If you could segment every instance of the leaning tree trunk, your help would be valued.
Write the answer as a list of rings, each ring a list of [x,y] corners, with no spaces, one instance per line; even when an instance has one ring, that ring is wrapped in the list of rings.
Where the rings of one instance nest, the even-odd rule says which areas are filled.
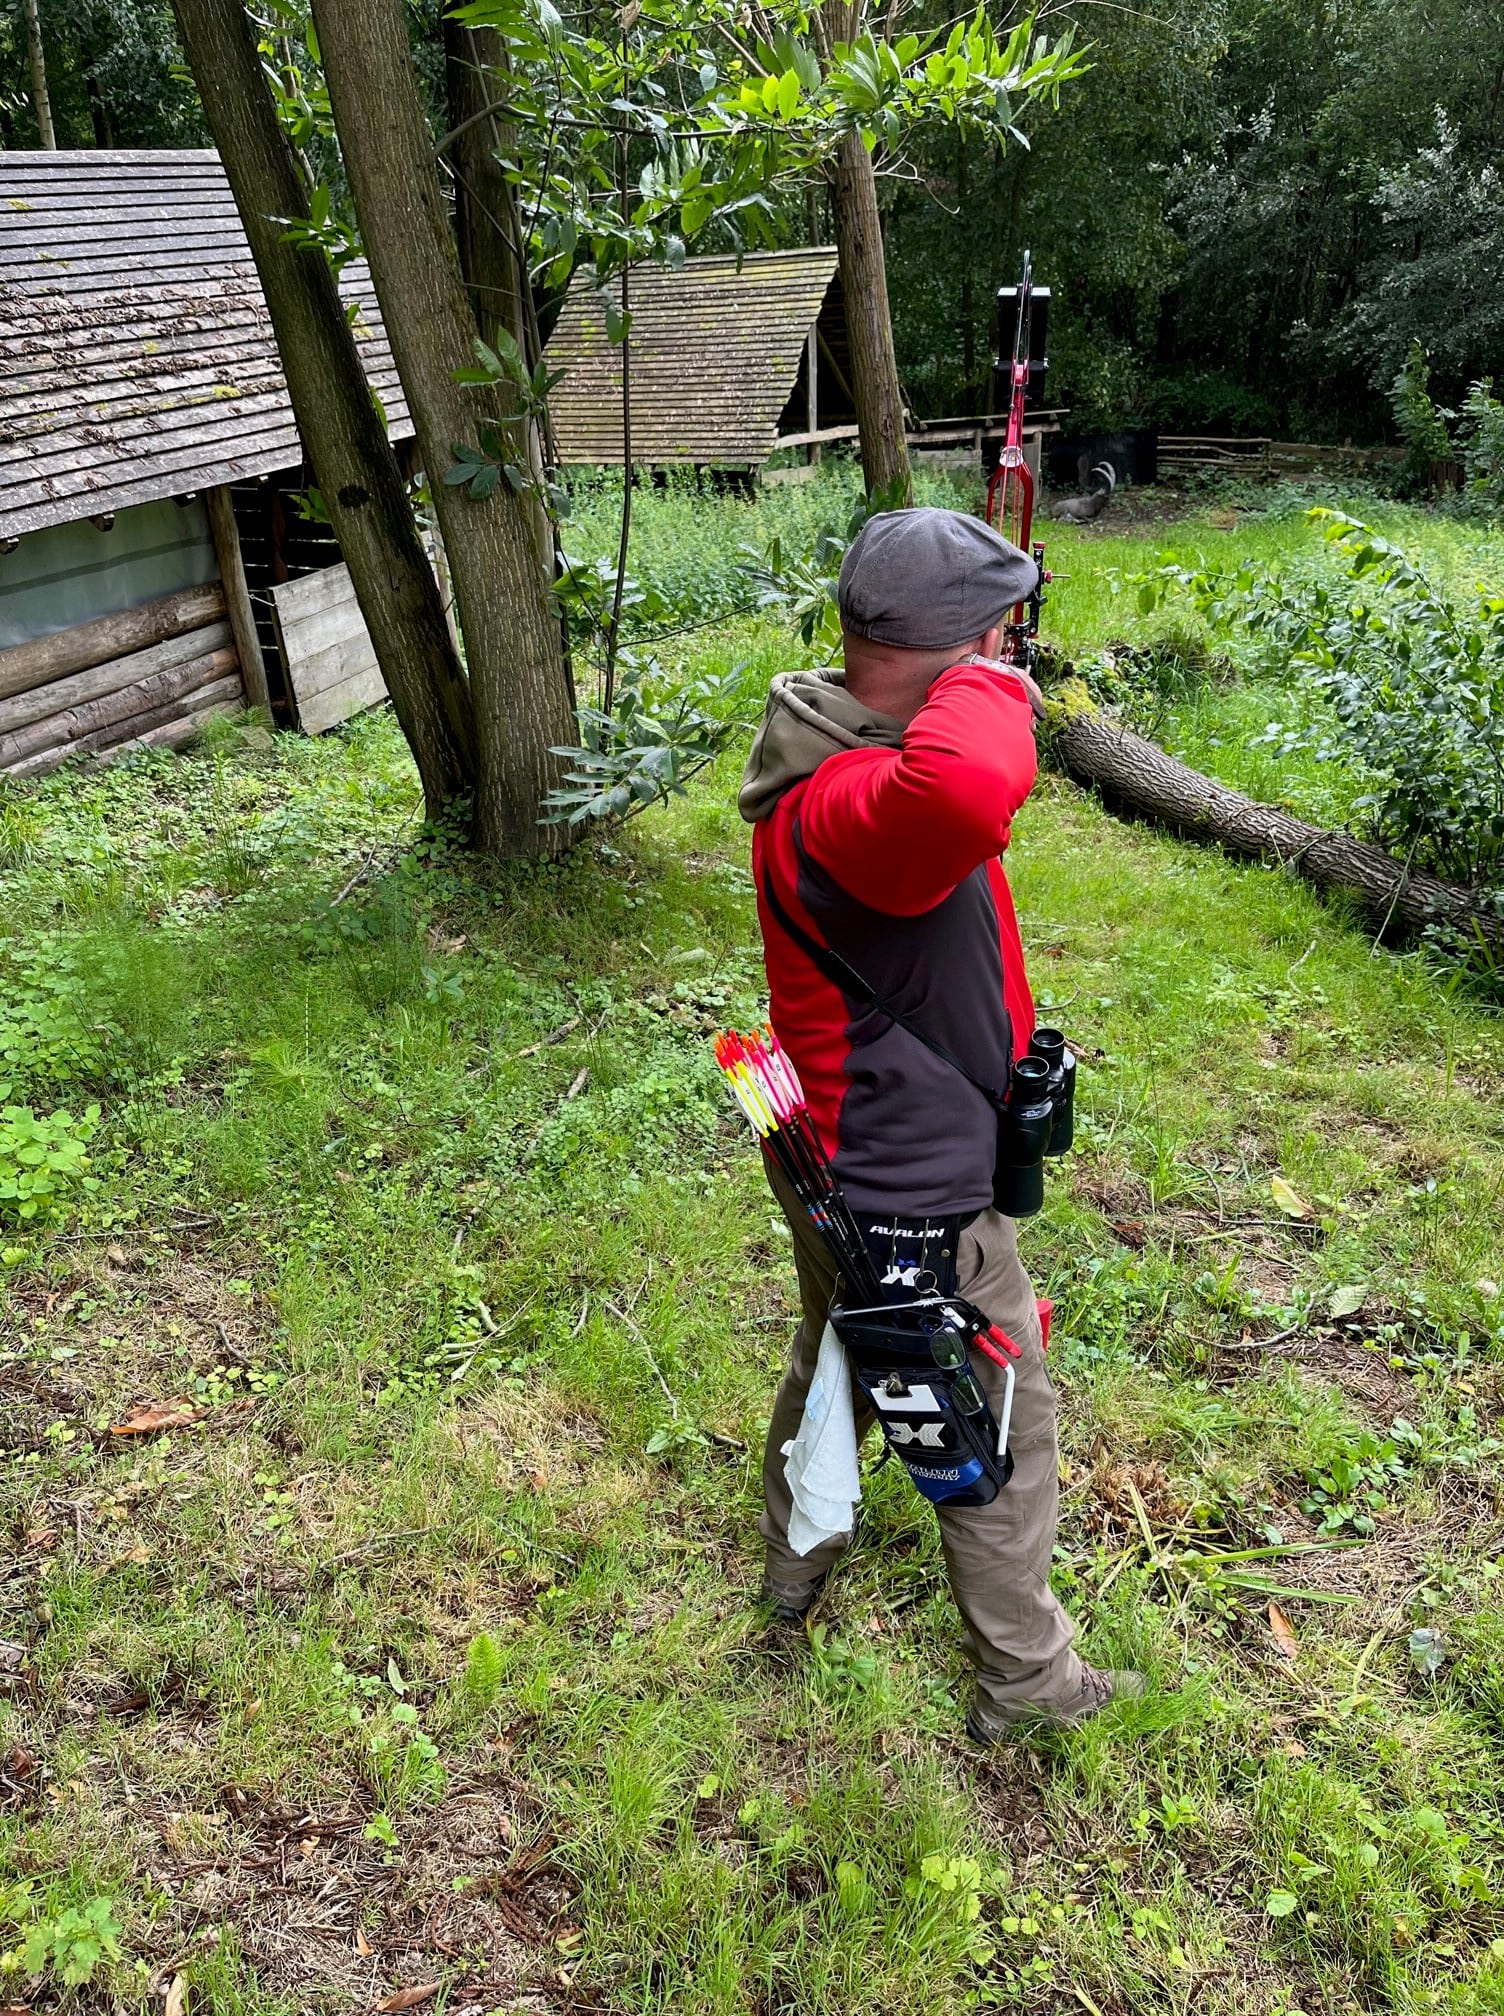
[[[866,491],[897,494],[905,504],[912,501],[912,480],[904,424],[904,407],[896,366],[873,160],[858,131],[844,137],[828,170],[851,363],[851,377]],[[823,61],[830,62],[836,43],[852,44],[861,30],[866,0],[825,0],[811,20]]]
[[[1321,888],[1356,895],[1383,933],[1406,937],[1438,923],[1482,942],[1496,954],[1504,951],[1504,920],[1479,904],[1479,892],[1417,873],[1378,847],[1298,820],[1202,775],[1097,711],[1067,706],[1052,711],[1051,747],[1066,773],[1095,789],[1110,805],[1154,821],[1192,839],[1218,843],[1231,854],[1279,863]]]
[[[477,764],[476,831],[480,846],[505,856],[551,852],[561,844],[560,829],[539,824],[540,801],[559,770],[550,746],[569,741],[572,730],[559,628],[550,610],[550,582],[533,539],[530,502],[503,483],[483,499],[443,482],[459,444],[475,444],[486,425],[505,422],[508,402],[495,388],[463,386],[457,376],[473,365],[476,328],[439,182],[432,142],[413,67],[402,0],[315,0],[313,10],[336,126],[378,298],[416,429],[453,577],[475,703]]]
[[[322,253],[289,245],[282,220],[308,214],[308,192],[263,77],[254,29],[239,0],[173,0],[179,31],[243,223],[270,314],[296,419],[398,718],[415,757],[430,817],[471,787],[473,757],[470,697],[449,635],[442,602],[332,274]]]

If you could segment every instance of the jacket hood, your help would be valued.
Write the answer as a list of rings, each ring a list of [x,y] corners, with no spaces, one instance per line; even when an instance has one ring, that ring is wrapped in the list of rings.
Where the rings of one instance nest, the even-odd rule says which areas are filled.
[[[830,668],[776,675],[772,681],[764,716],[750,754],[738,799],[741,816],[751,824],[768,816],[787,791],[814,772],[821,762],[839,751],[865,747],[900,747],[904,724],[864,706],[846,691],[844,670]]]

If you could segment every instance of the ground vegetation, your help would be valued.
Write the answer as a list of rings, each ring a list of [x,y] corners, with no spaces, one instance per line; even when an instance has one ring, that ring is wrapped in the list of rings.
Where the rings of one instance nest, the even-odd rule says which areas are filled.
[[[1474,984],[1421,945],[1398,957],[1300,883],[1123,822],[1046,773],[1009,854],[1038,998],[1081,1049],[1080,1146],[1024,1234],[1028,1264],[1058,1305],[1051,1359],[1064,1410],[1064,1516],[1054,1573],[1094,1658],[1146,1669],[1150,1696],[1085,1730],[979,1758],[959,1737],[964,1674],[932,1521],[890,1466],[869,1476],[860,1541],[803,1638],[768,1632],[754,1610],[758,1444],[794,1307],[788,1245],[740,1123],[719,1097],[707,1037],[763,1001],[734,739],[668,812],[601,826],[563,860],[497,867],[422,822],[420,781],[392,720],[380,712],[318,741],[223,727],[201,748],[9,791],[0,804],[0,1495],[11,1549],[0,1593],[0,1939],[12,2003],[273,2012],[319,2007],[904,2012],[946,2004],[1152,2016],[1186,2001],[1217,2016],[1497,2010],[1504,1990],[1499,1626],[1504,1042]],[[1306,519],[1309,493],[1262,500],[1137,497],[1131,519],[1061,533],[1053,638],[1168,744],[1235,782],[1334,820],[1370,788],[1361,764],[1255,738],[1275,675],[1175,598],[1140,611],[1139,583],[1164,567],[1343,565]],[[626,628],[675,683],[806,663],[798,629],[737,586],[736,555],[841,525],[860,483],[839,477],[744,504],[676,485],[638,498],[643,590]],[[1458,593],[1496,561],[1489,529],[1350,493],[1331,498]],[[605,488],[578,498],[578,560],[611,562],[616,519]]]

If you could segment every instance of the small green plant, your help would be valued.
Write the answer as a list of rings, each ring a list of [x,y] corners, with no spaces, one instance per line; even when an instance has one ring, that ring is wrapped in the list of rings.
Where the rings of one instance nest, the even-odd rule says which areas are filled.
[[[27,1106],[0,1107],[0,1220],[49,1222],[59,1215],[62,1199],[74,1186],[93,1191],[98,1181],[87,1173],[90,1161],[85,1149],[97,1126],[101,1109],[93,1104],[76,1117],[64,1109],[40,1116]]]
[[[33,1915],[33,1903],[27,1886],[23,1885],[0,1895],[0,1913],[26,1928],[19,1944],[0,1956],[0,1971],[52,1977],[68,1990],[89,1984],[102,1961],[119,1961],[121,1925],[116,1917],[114,1900],[105,1896],[94,1897],[79,1907],[69,1906],[50,1916]]]
[[[493,1705],[501,1693],[505,1675],[503,1657],[495,1639],[489,1632],[482,1631],[472,1638],[467,1649],[464,1681],[466,1693],[478,1707],[487,1708]]]
[[[873,1655],[856,1651],[842,1640],[829,1638],[827,1627],[822,1624],[811,1628],[808,1635],[814,1658],[814,1670],[821,1693],[825,1695],[867,1691],[876,1679],[879,1664]]]
[[[725,749],[746,726],[740,709],[747,667],[738,664],[723,674],[706,674],[679,686],[651,682],[652,666],[622,653],[617,701],[611,712],[583,705],[578,711],[583,741],[553,749],[567,764],[563,782],[550,790],[544,802],[544,823],[575,826],[609,818],[620,819],[684,791],[689,780]]]
[[[1360,1431],[1349,1446],[1331,1451],[1323,1465],[1306,1474],[1307,1496],[1301,1500],[1301,1510],[1320,1517],[1320,1532],[1332,1536],[1347,1529],[1365,1536],[1375,1531],[1375,1514],[1385,1508],[1394,1486],[1408,1476],[1407,1465],[1396,1438],[1381,1439],[1367,1429]]]

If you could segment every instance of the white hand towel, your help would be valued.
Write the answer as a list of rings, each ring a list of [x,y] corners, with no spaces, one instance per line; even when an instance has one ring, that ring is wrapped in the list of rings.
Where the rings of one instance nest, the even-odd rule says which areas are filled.
[[[826,1325],[799,1432],[782,1447],[793,1503],[787,1535],[793,1552],[803,1557],[827,1539],[851,1532],[856,1504],[860,1502],[860,1482],[850,1374],[844,1349],[832,1326]]]

